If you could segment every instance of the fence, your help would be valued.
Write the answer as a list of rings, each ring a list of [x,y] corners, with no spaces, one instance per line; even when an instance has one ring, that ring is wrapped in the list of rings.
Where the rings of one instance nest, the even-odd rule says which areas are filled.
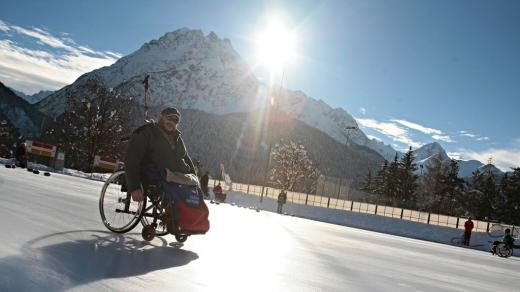
[[[433,225],[442,226],[460,229],[464,229],[465,218],[451,216],[418,211],[382,205],[361,202],[337,198],[287,191],[287,201],[292,203],[350,211],[354,212],[371,214],[395,218]],[[263,197],[277,199],[280,190],[275,188],[256,185],[252,185],[232,182],[232,190]],[[480,220],[473,220],[475,232],[489,232],[491,222]],[[211,179],[210,187],[221,181]]]

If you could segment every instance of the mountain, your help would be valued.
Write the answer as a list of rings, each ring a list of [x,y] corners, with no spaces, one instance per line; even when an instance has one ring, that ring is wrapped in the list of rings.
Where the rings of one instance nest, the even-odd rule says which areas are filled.
[[[204,168],[208,170],[213,174],[219,173],[221,162],[225,165],[227,171],[234,180],[258,184],[263,183],[265,176],[265,171],[269,145],[274,148],[276,144],[290,141],[300,141],[306,148],[310,156],[316,163],[324,174],[337,177],[346,177],[353,178],[354,185],[359,186],[369,169],[374,173],[378,170],[383,160],[376,152],[363,146],[353,145],[349,147],[337,141],[321,131],[293,118],[289,115],[281,111],[275,111],[265,128],[265,137],[261,134],[262,130],[258,128],[258,121],[263,113],[259,112],[243,113],[232,113],[221,115],[213,114],[193,109],[181,109],[182,115],[181,130],[188,149],[192,158],[200,160]]]
[[[442,161],[445,161],[450,159],[446,152],[441,145],[437,142],[433,142],[425,145],[413,151],[415,161],[418,165],[422,165],[425,167],[430,164],[432,158],[436,157]]]
[[[55,91],[42,90],[34,94],[30,95],[28,95],[23,92],[16,90],[12,88],[8,88],[12,91],[18,96],[22,98],[31,104],[34,104],[40,101],[54,92]]]
[[[32,95],[28,95],[27,94],[26,99],[29,103],[34,104],[40,101],[48,96],[54,92],[55,91],[42,90]]]
[[[473,173],[474,172],[481,167],[485,165],[479,161],[475,160],[469,160],[467,161],[459,160],[459,177],[465,178],[472,177]]]
[[[417,173],[421,173],[421,164],[422,166],[422,170],[425,171],[427,166],[431,165],[433,158],[439,158],[444,164],[448,165],[451,158],[446,154],[446,152],[440,144],[435,142],[424,145],[413,151],[416,164],[418,168]],[[462,160],[458,160],[459,167],[459,171],[458,175],[462,178],[467,178],[471,177],[473,173],[477,170],[483,172],[490,171],[497,176],[501,176],[505,174],[493,165],[489,164],[485,165],[479,161],[475,160],[470,160],[466,161]]]
[[[137,97],[141,102],[144,90],[142,82],[147,74],[149,74],[151,104],[157,108],[167,105],[174,105],[180,108],[195,109],[217,114],[255,111],[265,107],[269,98],[274,94],[272,90],[257,80],[246,63],[233,48],[229,39],[220,39],[213,31],[206,36],[201,31],[184,28],[166,34],[157,40],[153,40],[145,44],[138,50],[120,59],[111,66],[98,69],[83,75],[72,84],[52,94],[37,104],[39,110],[52,117],[64,112],[67,96],[71,92],[78,92],[75,88],[91,80],[96,80],[128,97]],[[281,89],[276,107],[308,125],[324,132],[341,143],[351,142],[371,148],[386,158],[393,158],[396,151],[381,142],[369,139],[359,128],[354,118],[341,108],[332,108],[324,102],[307,96],[303,92]],[[351,126],[352,130],[345,129]]]
[[[64,112],[71,97],[79,97],[86,100],[96,98],[96,92],[90,89],[96,84],[110,88],[120,96],[142,100],[144,90],[143,81],[149,74],[151,115],[168,104],[183,109],[183,129],[186,134],[186,142],[191,150],[213,173],[218,172],[220,163],[225,163],[227,171],[233,176],[246,181],[251,162],[255,165],[251,174],[256,182],[263,181],[268,145],[290,140],[301,141],[315,158],[323,173],[329,175],[353,178],[355,184],[362,180],[370,168],[374,173],[382,161],[381,156],[363,145],[345,145],[347,134],[344,127],[353,125],[355,129],[350,133],[352,141],[368,141],[353,118],[343,109],[333,109],[322,101],[311,98],[299,91],[282,90],[275,106],[270,109],[265,105],[272,95],[271,89],[257,80],[248,66],[234,50],[229,40],[219,38],[213,32],[206,36],[199,30],[180,29],[145,44],[138,50],[120,59],[111,66],[101,68],[80,76],[75,82],[55,92],[35,105],[48,116],[58,116]],[[268,120],[270,124],[264,129],[269,135],[257,135],[264,120]],[[140,115],[136,120],[143,119]],[[266,119],[266,112],[270,117]]]
[[[478,168],[479,172],[484,173],[492,173],[494,176],[499,177],[503,176],[504,174],[504,172],[503,172],[492,164],[485,164],[487,165],[483,165]]]
[[[40,127],[44,118],[44,115],[38,111],[35,107],[17,95],[10,89],[0,82],[0,112],[4,118],[6,120],[14,127],[17,135],[25,136],[27,138],[31,138],[39,135]]]
[[[256,97],[258,82],[246,64],[232,48],[228,39],[220,40],[214,33],[210,33],[206,38],[200,30],[181,29],[174,32],[168,33],[162,37],[145,44],[137,51],[120,59],[111,66],[98,69],[83,75],[69,87],[75,87],[90,80],[97,80],[109,87],[116,89],[124,95],[143,98],[143,87],[142,82],[146,75],[150,74],[150,94],[152,104],[157,107],[168,104],[173,104],[180,108],[192,108],[219,114],[250,111],[255,106],[251,102],[252,98]],[[36,105],[48,115],[56,115],[64,111],[66,97],[64,93],[67,86],[46,98]]]
[[[297,119],[324,132],[341,143],[354,143],[365,146],[375,151],[388,160],[392,160],[397,152],[392,147],[374,139],[369,139],[359,127],[355,119],[347,112],[341,108],[332,108],[322,100],[316,100],[307,96],[302,91],[292,91],[285,89],[281,93],[281,100],[279,101],[278,108],[288,113]]]

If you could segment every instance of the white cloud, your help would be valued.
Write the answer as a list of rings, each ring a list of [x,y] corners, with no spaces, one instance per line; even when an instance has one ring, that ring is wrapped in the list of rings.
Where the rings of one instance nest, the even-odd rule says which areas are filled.
[[[6,31],[6,33],[9,29],[9,28],[6,23],[1,20],[0,21],[0,30],[2,31]]]
[[[464,159],[473,159],[478,160],[484,163],[487,163],[488,159],[492,157],[493,164],[497,167],[503,171],[510,171],[512,167],[520,167],[520,147],[516,146],[518,147],[506,149],[508,148],[499,149],[501,148],[492,148],[479,152],[470,150],[462,149],[461,154]]]
[[[462,130],[457,132],[462,136],[468,137],[473,139],[477,141],[486,141],[490,139],[489,137],[485,136],[480,136],[480,135],[469,132],[469,131]]]
[[[462,154],[459,152],[447,152],[447,154],[450,158],[458,160],[461,160],[462,158]]]
[[[478,136],[478,135],[470,133],[470,132],[463,130],[457,132],[460,134],[462,135],[460,136],[464,136],[472,138],[477,138]]]
[[[393,119],[390,121],[398,123],[410,129],[412,129],[423,133],[427,135],[430,135],[433,139],[449,143],[452,143],[453,141],[450,136],[445,134],[443,131],[436,129],[423,126],[419,124],[404,120],[400,119]]]
[[[411,122],[405,120],[397,119],[393,119],[390,121],[396,122],[404,126],[421,132],[425,134],[431,135],[432,134],[441,135],[444,133],[441,131],[436,129],[430,128]]]
[[[381,139],[378,137],[371,135],[367,135],[369,134],[365,135],[370,139],[375,140],[381,142],[383,142],[382,139]]]
[[[453,141],[450,136],[446,135],[432,135],[431,137],[436,140],[443,141],[443,142],[452,143]]]
[[[39,28],[27,29],[17,26],[8,26],[8,30],[12,30],[19,34],[34,38],[38,40],[39,42],[55,48],[59,48],[68,50],[72,51],[76,49],[64,43],[61,39],[54,37],[47,32]]]
[[[366,119],[356,118],[357,122],[364,127],[370,128],[376,131],[385,135],[393,140],[404,144],[408,146],[412,146],[414,148],[418,148],[424,144],[413,140],[409,135],[408,131],[404,128],[395,123],[389,122],[382,122],[372,119]]]
[[[122,56],[117,53],[96,51],[86,46],[78,45],[72,40],[64,36],[58,38],[42,28],[24,28],[8,24],[0,20],[0,31],[12,33],[0,40],[0,77],[3,82],[14,88],[30,94],[43,89],[54,90],[71,83],[81,75],[101,67],[110,65]],[[9,39],[4,38],[13,36],[24,36],[33,41],[31,48]]]
[[[359,107],[359,111],[362,115],[366,115],[366,108],[362,107],[360,109]]]

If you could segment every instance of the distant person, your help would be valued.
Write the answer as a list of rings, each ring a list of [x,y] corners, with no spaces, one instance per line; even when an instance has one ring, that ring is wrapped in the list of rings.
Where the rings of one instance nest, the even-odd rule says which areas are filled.
[[[491,251],[493,255],[496,253],[496,249],[499,244],[502,243],[506,246],[512,249],[516,247],[514,244],[514,239],[509,228],[508,227],[505,231],[504,236],[502,241],[494,241],[493,244],[492,251]]]
[[[203,192],[205,198],[209,198],[209,191],[208,187],[209,179],[209,173],[206,171],[202,176],[200,180],[201,188]]]
[[[283,210],[283,205],[286,203],[287,199],[287,194],[284,189],[279,193],[278,197],[278,201],[277,199],[278,204],[277,213],[282,214]]]
[[[220,182],[213,188],[213,192],[215,197],[215,201],[220,202],[224,202],[226,197],[226,194],[224,193]]]
[[[214,194],[220,193],[219,194],[223,193],[223,190],[221,186],[221,185],[220,181],[216,186],[214,186],[213,190]]]
[[[464,235],[463,245],[468,246],[469,247],[472,230],[474,228],[474,224],[470,216],[466,222],[465,221],[464,228],[465,228]]]
[[[27,158],[26,143],[24,142],[21,143],[20,142],[16,148],[15,153],[15,155],[16,165],[22,168],[28,167],[27,166]]]

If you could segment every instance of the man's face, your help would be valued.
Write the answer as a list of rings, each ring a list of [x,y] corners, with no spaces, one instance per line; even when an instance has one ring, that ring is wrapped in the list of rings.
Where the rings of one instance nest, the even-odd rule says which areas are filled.
[[[175,132],[177,129],[177,123],[167,118],[161,114],[160,115],[159,120],[159,124],[165,131],[170,132]]]

